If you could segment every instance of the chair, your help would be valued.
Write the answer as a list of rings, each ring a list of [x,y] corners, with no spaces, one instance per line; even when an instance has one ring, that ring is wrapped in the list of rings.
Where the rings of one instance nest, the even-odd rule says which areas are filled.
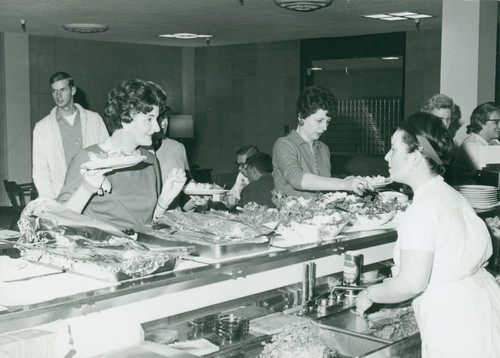
[[[6,179],[3,180],[4,186],[12,206],[14,213],[9,229],[13,229],[21,213],[26,205],[26,197],[29,197],[30,201],[36,199],[38,195],[35,185],[32,183],[28,183],[18,184],[14,181],[9,181]]]

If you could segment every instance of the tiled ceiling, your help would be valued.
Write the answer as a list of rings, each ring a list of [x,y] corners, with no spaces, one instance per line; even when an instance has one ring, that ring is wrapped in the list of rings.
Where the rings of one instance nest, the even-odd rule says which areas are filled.
[[[211,46],[299,39],[343,36],[404,31],[418,31],[414,20],[388,22],[360,17],[369,14],[408,11],[429,14],[435,17],[420,20],[420,30],[441,27],[442,0],[335,0],[331,6],[314,12],[302,13],[279,8],[270,0],[243,0],[243,6],[240,0],[0,0],[0,32],[22,33],[20,19],[26,19],[26,32],[30,35],[163,45],[176,46],[207,46],[204,39],[186,40],[159,38],[158,34],[185,32],[215,35],[210,44]],[[61,25],[65,23],[100,23],[109,25],[109,30],[103,33],[85,34],[66,32]]]

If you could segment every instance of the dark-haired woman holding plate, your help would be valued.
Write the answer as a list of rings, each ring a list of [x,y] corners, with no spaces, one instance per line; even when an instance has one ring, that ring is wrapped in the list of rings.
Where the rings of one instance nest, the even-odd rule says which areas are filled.
[[[413,306],[422,339],[422,357],[485,357],[500,357],[500,287],[491,274],[483,269],[492,253],[491,238],[484,222],[477,215],[467,200],[443,181],[444,168],[452,158],[453,140],[440,119],[432,114],[418,113],[408,118],[395,132],[391,141],[391,148],[385,157],[389,165],[390,178],[397,182],[409,185],[414,193],[413,202],[407,209],[398,226],[398,237],[394,250],[393,276],[382,283],[368,287],[357,296],[357,312],[363,314],[374,303],[397,303],[413,298]]]
[[[85,148],[78,154],[69,166],[64,186],[58,200],[71,210],[97,219],[106,221],[122,229],[141,229],[142,226],[151,224],[154,218],[164,213],[170,204],[182,189],[187,177],[183,169],[174,168],[162,184],[160,178],[160,171],[156,157],[145,148],[152,145],[152,135],[160,130],[157,118],[165,114],[167,97],[163,90],[155,83],[138,79],[132,79],[122,82],[109,92],[105,108],[104,122],[111,135],[105,142]],[[124,168],[106,168],[90,169],[86,168],[92,156],[109,156],[109,153],[123,153],[125,157],[139,156],[144,160]]]

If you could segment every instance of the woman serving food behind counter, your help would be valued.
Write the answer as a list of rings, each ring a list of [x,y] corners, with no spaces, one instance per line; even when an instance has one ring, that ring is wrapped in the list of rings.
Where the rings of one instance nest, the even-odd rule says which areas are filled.
[[[395,303],[414,298],[413,305],[422,340],[422,357],[484,357],[500,357],[500,288],[492,276],[483,268],[492,253],[491,239],[485,224],[477,215],[467,200],[445,182],[442,177],[444,167],[452,157],[453,139],[439,118],[428,113],[417,113],[406,120],[393,135],[390,149],[385,158],[389,165],[390,176],[393,180],[410,186],[414,193],[413,202],[407,209],[397,229],[398,237],[394,250],[394,266],[393,277],[380,284],[371,286],[357,296],[357,311],[362,314],[374,303]]]
[[[97,219],[105,220],[122,229],[137,228],[151,223],[154,217],[161,215],[181,190],[186,180],[185,172],[181,169],[172,169],[161,188],[160,173],[156,156],[142,147],[152,145],[152,135],[160,130],[157,119],[166,111],[167,96],[159,86],[151,82],[135,79],[122,82],[109,93],[104,111],[104,121],[112,137],[102,143],[85,148],[75,158],[69,166],[64,186],[57,200],[70,209]],[[85,169],[87,163],[92,164],[92,158],[105,159],[124,156],[131,158],[135,157],[140,158],[136,164],[122,168],[104,166],[90,170]]]
[[[319,140],[320,136],[326,131],[331,119],[336,113],[337,106],[335,98],[331,92],[324,88],[317,86],[312,86],[305,89],[299,96],[296,109],[298,120],[298,128],[285,137],[280,138],[275,142],[273,150],[273,174],[276,190],[286,195],[299,196],[306,195],[312,191],[327,191],[342,190],[353,191],[359,194],[368,188],[373,189],[366,179],[359,177],[350,177],[343,179],[331,178],[330,152],[327,145]]]

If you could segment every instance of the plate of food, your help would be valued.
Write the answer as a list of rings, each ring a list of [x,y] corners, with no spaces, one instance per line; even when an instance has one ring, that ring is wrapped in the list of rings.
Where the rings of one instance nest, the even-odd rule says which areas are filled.
[[[368,176],[364,177],[375,189],[384,187],[387,185],[392,183],[394,181],[391,179],[378,175],[376,176]]]
[[[146,156],[142,155],[138,151],[130,155],[126,155],[120,152],[109,151],[108,153],[102,154],[89,152],[90,161],[82,164],[80,168],[89,170],[106,169],[120,169],[130,167],[136,165],[142,161],[146,160]]]
[[[212,195],[223,194],[229,191],[216,184],[210,183],[198,183],[191,180],[184,189],[184,193],[187,195]]]

